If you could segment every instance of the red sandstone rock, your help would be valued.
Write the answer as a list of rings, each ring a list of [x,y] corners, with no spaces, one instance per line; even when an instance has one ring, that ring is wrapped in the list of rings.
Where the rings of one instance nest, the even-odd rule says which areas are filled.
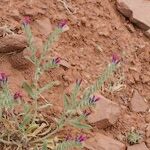
[[[131,110],[135,112],[144,112],[148,109],[148,105],[145,101],[143,97],[137,92],[139,91],[135,91],[131,100]]]
[[[94,135],[95,136],[85,141],[85,145],[84,146],[89,150],[125,150],[126,148],[126,146],[122,143],[116,140],[114,140],[114,139],[104,135],[98,133]]]
[[[27,50],[26,49],[24,50],[23,51],[19,53],[15,53],[11,55],[9,60],[13,68],[21,70],[27,69],[32,67],[33,65],[29,60],[25,58],[27,56],[26,53]]]
[[[19,52],[23,51],[23,50],[27,45],[26,41],[26,37],[25,37],[21,35],[14,34],[12,35],[8,35],[4,37],[0,38],[0,53],[4,53],[15,52]]]
[[[40,34],[47,36],[52,32],[52,26],[49,19],[45,17],[44,17],[42,18],[41,18],[37,20],[35,20],[34,25],[34,31],[35,29],[37,33],[38,32]]]
[[[131,146],[129,146],[127,150],[150,150],[146,147],[145,143],[140,143],[142,144],[138,144]]]
[[[150,29],[146,31],[145,34],[149,39],[150,37]]]
[[[107,99],[102,96],[100,96],[101,98],[97,103],[95,108],[94,108],[93,112],[89,117],[88,115],[88,119],[89,123],[90,123],[98,125],[99,128],[105,128],[109,126],[114,125],[117,121],[120,115],[121,111],[121,110],[118,104],[115,103]]]
[[[150,29],[150,15],[148,15],[150,12],[150,1],[148,0],[117,0],[117,7],[120,12],[125,16],[127,17],[134,23],[141,28],[145,30],[146,30]]]

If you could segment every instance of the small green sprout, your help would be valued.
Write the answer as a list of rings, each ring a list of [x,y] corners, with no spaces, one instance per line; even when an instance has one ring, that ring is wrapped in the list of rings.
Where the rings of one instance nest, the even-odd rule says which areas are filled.
[[[136,131],[130,131],[127,135],[127,139],[128,143],[132,145],[137,144],[139,143],[142,138],[140,134]]]

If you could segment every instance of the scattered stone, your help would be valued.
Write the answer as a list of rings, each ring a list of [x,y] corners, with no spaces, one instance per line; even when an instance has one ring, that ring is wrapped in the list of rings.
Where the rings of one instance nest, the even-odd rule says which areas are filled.
[[[142,83],[145,83],[143,84],[150,82],[150,76],[148,75],[143,74],[141,75]]]
[[[149,138],[150,138],[150,124],[149,124],[146,129],[146,137]]]
[[[140,82],[141,81],[140,76],[140,74],[136,72],[134,72],[133,77],[135,81],[136,82]]]
[[[71,29],[69,27],[67,24],[63,26],[62,31],[63,32],[65,32]]]
[[[148,105],[145,101],[143,97],[139,94],[137,90],[136,89],[131,100],[131,110],[135,112],[146,112],[148,108]]]
[[[59,64],[61,64],[59,65],[65,68],[65,69],[69,69],[70,68],[70,64],[65,60],[61,60]]]
[[[4,31],[2,27],[0,27],[0,37],[3,37],[4,33]]]
[[[150,123],[150,113],[147,114],[145,119],[147,123]]]
[[[149,149],[150,149],[150,138],[146,139],[146,144]]]
[[[15,34],[11,34],[13,35],[8,35],[2,38],[0,38],[0,53],[4,53],[15,52],[19,52],[23,51],[23,49],[27,46],[26,39],[24,36]]]
[[[100,101],[98,101],[95,108],[94,109],[92,114],[88,116],[88,119],[89,123],[95,124],[96,122],[96,125],[100,128],[105,128],[109,126],[114,125],[117,121],[120,115],[121,111],[121,110],[118,104],[115,103],[107,99],[102,96],[99,97],[101,97]]]
[[[89,150],[125,150],[126,148],[126,146],[122,143],[107,136],[97,133],[98,134],[93,135],[95,136],[87,140],[86,141],[84,146]]]
[[[34,27],[39,33],[40,31],[40,34],[45,34],[43,35],[48,36],[52,31],[52,26],[49,19],[45,17],[42,18],[37,20],[35,20]]]
[[[30,61],[25,58],[26,56],[26,48],[25,50],[21,51],[23,52],[15,53],[11,55],[9,60],[13,68],[20,70],[22,70],[27,69],[32,67],[30,66],[34,66],[33,65]]]
[[[24,14],[28,16],[35,16],[39,14],[43,14],[44,15],[45,14],[45,10],[39,9],[38,8],[34,9],[27,8],[24,10]]]
[[[132,146],[128,146],[127,150],[150,150],[146,147],[145,143],[140,143],[142,144],[137,144]]]
[[[36,16],[37,14],[37,12],[33,9],[29,8],[25,8],[27,9],[24,9],[24,15],[27,16]]]
[[[125,16],[129,18],[131,22],[135,23],[136,25],[145,30],[146,30],[150,29],[150,15],[146,15],[144,14],[149,14],[150,6],[150,1],[148,0],[117,0],[117,7],[120,12]]]
[[[13,11],[9,14],[16,20],[19,21],[21,18],[19,11],[16,9],[12,10]]]
[[[65,82],[69,82],[68,83],[72,81],[72,80],[70,76],[71,75],[68,75],[66,74],[62,76],[62,78]]]
[[[150,37],[150,29],[146,31],[145,34],[149,39]]]
[[[98,32],[99,36],[102,36],[109,37],[110,34],[108,30],[106,31],[100,31]]]
[[[126,26],[129,32],[134,33],[135,31],[135,29],[133,25],[131,24],[126,24]]]

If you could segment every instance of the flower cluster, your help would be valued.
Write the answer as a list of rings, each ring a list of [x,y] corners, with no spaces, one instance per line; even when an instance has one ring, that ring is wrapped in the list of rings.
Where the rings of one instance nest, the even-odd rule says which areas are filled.
[[[63,29],[67,24],[67,20],[63,20],[58,24],[58,28]]]
[[[87,138],[86,136],[82,135],[78,136],[77,136],[75,140],[75,141],[80,143],[84,142]]]
[[[78,143],[80,143],[84,142],[87,138],[86,136],[82,135],[76,136],[78,137],[72,138],[70,135],[66,137],[66,141],[74,141]]]
[[[16,92],[14,95],[14,100],[21,99],[22,99],[22,94],[20,92]]]
[[[0,87],[4,87],[2,86],[5,85],[7,83],[8,79],[7,75],[4,73],[0,73]]]
[[[31,22],[31,20],[29,16],[25,16],[23,19],[23,25],[26,26],[30,24]]]
[[[60,63],[61,59],[62,58],[59,57],[52,59],[52,64],[54,65],[58,65]]]
[[[90,97],[89,102],[90,104],[94,104],[101,99],[99,98],[101,97],[98,97],[94,95],[95,96]]]
[[[82,79],[77,79],[76,81],[76,85],[80,86],[82,82]]]
[[[90,115],[91,113],[91,111],[85,110],[82,112],[84,113],[82,114],[86,117]]]
[[[118,55],[117,54],[113,54],[112,59],[112,63],[117,64],[120,62],[120,59]]]

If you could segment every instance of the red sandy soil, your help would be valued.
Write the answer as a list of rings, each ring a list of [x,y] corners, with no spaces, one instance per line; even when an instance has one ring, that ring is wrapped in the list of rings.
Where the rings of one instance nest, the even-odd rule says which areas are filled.
[[[134,26],[119,13],[116,9],[115,0],[68,0],[67,4],[70,10],[69,12],[59,0],[36,0],[35,2],[31,0],[4,0],[0,4],[0,26],[7,25],[14,32],[19,34],[22,33],[21,26],[21,20],[23,16],[28,15],[33,19],[31,25],[35,35],[39,38],[44,40],[47,37],[36,31],[35,24],[35,20],[40,19],[43,17],[49,18],[51,23],[51,28],[55,27],[61,19],[67,19],[68,21],[69,30],[63,33],[60,39],[53,47],[49,55],[50,56],[59,56],[67,61],[71,66],[67,69],[61,68],[50,71],[43,77],[41,83],[44,83],[50,80],[58,80],[62,83],[47,94],[44,94],[45,97],[51,100],[55,107],[61,109],[63,93],[70,91],[70,88],[77,78],[83,78],[83,88],[85,88],[96,80],[111,59],[112,54],[116,53],[121,56],[123,61],[114,78],[110,80],[100,92],[103,95],[109,99],[119,104],[126,111],[121,115],[119,120],[115,126],[100,131],[96,126],[94,130],[115,138],[125,143],[121,135],[122,135],[131,130],[131,126],[137,129],[145,136],[145,117],[148,113],[135,113],[130,110],[130,101],[135,88],[150,105],[150,42],[144,35],[141,30]],[[32,78],[32,67],[25,70],[14,69],[11,65],[9,60],[10,58],[10,54],[2,54],[0,58],[0,71],[5,72],[9,75],[9,81],[12,91],[19,91],[23,80]],[[118,91],[110,92],[109,87],[111,82],[116,82],[120,76],[125,78],[122,81],[123,86]],[[25,93],[24,96],[26,98]]]

